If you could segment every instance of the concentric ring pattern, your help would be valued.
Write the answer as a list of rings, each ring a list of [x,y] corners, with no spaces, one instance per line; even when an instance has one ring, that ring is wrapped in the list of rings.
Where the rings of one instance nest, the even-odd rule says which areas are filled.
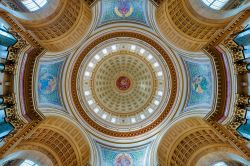
[[[73,100],[77,109],[84,121],[94,128],[101,132],[112,136],[121,137],[128,137],[142,134],[149,131],[161,122],[170,110],[174,102],[176,95],[176,89],[172,90],[172,86],[177,86],[176,81],[176,76],[173,63],[164,50],[158,44],[139,39],[138,37],[122,36],[108,35],[92,43],[80,55],[75,64],[72,75],[72,89]],[[151,44],[156,44],[157,49]]]
[[[116,51],[106,56],[98,63],[96,65],[92,74],[91,81],[91,85],[92,93],[96,103],[98,103],[101,108],[111,114],[127,116],[139,112],[147,107],[147,103],[151,102],[154,95],[157,84],[155,73],[149,62],[146,61],[146,59],[135,53],[127,51]]]

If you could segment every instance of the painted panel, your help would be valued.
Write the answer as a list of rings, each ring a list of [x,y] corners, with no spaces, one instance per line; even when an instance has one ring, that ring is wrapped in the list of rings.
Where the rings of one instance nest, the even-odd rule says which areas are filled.
[[[147,4],[147,0],[101,0],[101,16],[99,21],[99,25],[107,24],[109,23],[121,21],[132,22],[148,25],[147,12],[146,8]]]
[[[62,107],[62,104],[60,96],[59,85],[61,78],[62,69],[64,62],[64,61],[55,62],[41,61],[38,68],[38,75],[37,85],[38,100],[39,106],[52,106],[58,107],[56,106]]]
[[[119,149],[109,147],[99,144],[98,145],[98,150],[100,154],[99,155],[101,162],[101,166],[148,166],[149,161],[149,157],[147,157],[149,153],[148,151],[149,151],[150,146],[148,145],[141,146],[136,148],[127,149],[123,148],[119,148]]]
[[[189,80],[189,95],[188,100],[186,105],[187,107],[200,106],[211,106],[212,102],[213,85],[212,74],[211,64],[210,63],[200,62],[194,62],[186,61],[186,66],[188,70]]]

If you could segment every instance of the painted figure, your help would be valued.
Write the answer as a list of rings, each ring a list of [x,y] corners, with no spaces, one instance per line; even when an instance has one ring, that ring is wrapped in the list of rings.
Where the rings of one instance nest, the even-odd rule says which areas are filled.
[[[114,11],[119,17],[128,17],[133,13],[134,9],[132,5],[132,4],[131,0],[117,0],[116,5]]]
[[[200,75],[196,75],[198,76],[195,76],[192,82],[193,89],[198,93],[201,94],[205,91],[203,90],[207,90],[208,86],[208,82],[206,78]]]
[[[46,71],[43,71],[39,78],[39,89],[42,94],[50,94],[54,92],[56,88],[56,84],[57,82],[55,77],[51,75]]]
[[[133,166],[133,163],[132,158],[129,154],[125,153],[120,153],[122,154],[118,154],[115,159],[114,164],[114,166]]]

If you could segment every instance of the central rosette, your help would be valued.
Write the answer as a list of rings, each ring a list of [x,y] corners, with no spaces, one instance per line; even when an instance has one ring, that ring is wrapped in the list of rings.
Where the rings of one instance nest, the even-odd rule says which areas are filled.
[[[124,91],[125,91],[129,89],[131,85],[131,82],[129,78],[125,76],[120,76],[116,81],[116,86],[119,90]]]

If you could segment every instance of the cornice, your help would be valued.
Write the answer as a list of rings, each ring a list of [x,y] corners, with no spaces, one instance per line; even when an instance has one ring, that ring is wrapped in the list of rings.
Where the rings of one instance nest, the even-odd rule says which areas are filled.
[[[239,17],[232,21],[232,23],[228,25],[225,29],[216,34],[203,48],[204,51],[208,54],[211,59],[212,57],[215,66],[216,72],[217,78],[218,76],[217,89],[217,98],[216,105],[213,112],[210,113],[207,117],[208,121],[209,120],[219,121],[224,115],[225,107],[226,107],[227,89],[230,87],[227,87],[227,81],[225,64],[224,62],[222,53],[216,48],[218,46],[223,42],[225,38],[244,22],[250,15],[250,10],[245,10]]]
[[[239,137],[236,130],[232,130],[228,125],[224,126],[220,124],[221,120],[225,115],[224,114],[226,110],[227,101],[228,95],[227,97],[227,92],[230,88],[227,83],[227,77],[225,63],[223,59],[223,55],[216,47],[220,45],[221,44],[225,44],[225,39],[226,39],[239,27],[249,18],[250,14],[250,10],[245,10],[242,14],[233,20],[231,24],[230,24],[223,30],[217,33],[203,49],[209,56],[211,58],[212,58],[215,66],[217,78],[217,100],[213,110],[205,118],[211,126],[215,129],[233,145],[241,151],[248,158],[250,158],[250,154],[249,150],[246,146],[247,142],[243,139]],[[233,111],[237,111],[237,109],[236,109]],[[234,107],[230,108],[234,109]]]
[[[44,117],[36,110],[35,110],[32,93],[33,75],[33,70],[36,58],[40,55],[45,52],[45,49],[41,47],[39,43],[27,32],[25,32],[23,27],[9,14],[7,12],[1,11],[0,10],[0,14],[1,18],[5,20],[10,26],[12,31],[16,33],[31,46],[31,49],[27,51],[27,60],[24,67],[23,88],[23,95],[24,99],[25,111],[30,119],[28,123],[24,124],[23,127],[18,130],[16,130],[5,138],[5,143],[2,148],[1,146],[0,153],[0,158],[2,158],[6,152],[12,148],[14,148],[18,143],[19,142],[31,132],[42,121]],[[18,55],[15,56],[18,58]]]
[[[235,148],[240,150],[245,156],[249,161],[250,157],[250,153],[249,149],[246,145],[246,142],[245,141],[241,139],[240,141],[237,137],[236,135],[235,137],[235,133],[233,133],[227,129],[227,128],[216,122],[211,120],[207,120],[209,121],[207,123],[211,125],[219,134],[230,142]]]
[[[30,132],[33,131],[40,122],[39,120],[35,120],[31,122],[32,123],[27,124],[20,130],[16,133],[14,134],[10,134],[5,141],[6,141],[6,142],[3,147],[0,148],[0,158],[4,158],[3,157],[7,151],[8,151],[13,148],[20,142],[21,142],[22,139],[29,135]]]

